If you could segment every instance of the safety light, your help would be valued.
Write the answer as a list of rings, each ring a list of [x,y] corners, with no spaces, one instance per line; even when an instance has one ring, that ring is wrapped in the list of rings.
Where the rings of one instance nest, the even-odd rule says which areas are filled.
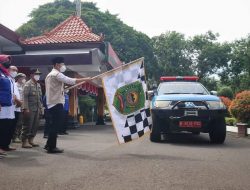
[[[160,81],[198,81],[199,77],[195,76],[162,76],[161,78],[160,76]]]
[[[222,101],[206,101],[206,102],[208,105],[209,109],[215,109],[213,110],[220,109],[226,109],[226,107]]]
[[[159,108],[166,108],[170,106],[171,102],[172,101],[155,101],[153,104],[154,107]]]

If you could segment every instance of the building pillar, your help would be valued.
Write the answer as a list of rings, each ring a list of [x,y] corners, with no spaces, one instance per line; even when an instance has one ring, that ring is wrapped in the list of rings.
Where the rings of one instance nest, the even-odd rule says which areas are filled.
[[[70,116],[68,121],[69,125],[69,128],[75,128],[79,127],[78,122],[77,113],[78,115],[78,101],[77,92],[77,88],[75,88],[70,90],[69,101],[69,116]]]
[[[103,88],[98,88],[97,106],[97,118],[96,125],[102,125],[106,124],[104,122],[104,109],[105,97]]]
[[[77,101],[77,88],[74,88],[70,90],[69,103],[70,107],[69,108],[69,115],[75,118],[77,117],[78,99]]]

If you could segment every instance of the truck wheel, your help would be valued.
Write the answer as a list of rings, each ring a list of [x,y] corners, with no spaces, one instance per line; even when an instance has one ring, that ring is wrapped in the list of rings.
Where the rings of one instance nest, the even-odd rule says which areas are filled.
[[[152,127],[150,135],[150,140],[153,142],[159,142],[161,141],[161,137],[160,124],[159,120],[153,113],[152,116]]]
[[[210,140],[212,143],[221,144],[223,144],[225,140],[226,136],[226,125],[225,120],[224,118],[220,118],[216,120],[214,120],[216,121],[212,123],[211,128],[209,132]]]

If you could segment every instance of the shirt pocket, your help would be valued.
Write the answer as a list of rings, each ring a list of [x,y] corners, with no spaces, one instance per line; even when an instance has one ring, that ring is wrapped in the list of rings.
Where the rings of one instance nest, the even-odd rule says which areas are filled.
[[[35,87],[33,86],[31,86],[30,89],[30,96],[36,96],[37,95],[37,91]]]

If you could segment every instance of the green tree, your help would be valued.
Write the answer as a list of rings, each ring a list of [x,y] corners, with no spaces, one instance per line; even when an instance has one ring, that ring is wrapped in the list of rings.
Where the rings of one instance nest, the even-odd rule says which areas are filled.
[[[195,72],[201,79],[209,77],[211,75],[216,74],[220,74],[220,73],[224,67],[227,67],[227,65],[230,59],[230,53],[231,49],[229,44],[225,43],[226,44],[220,44],[217,40],[218,34],[215,34],[210,31],[203,35],[197,35],[192,38],[189,42],[190,48],[190,54],[192,61],[192,67]]]
[[[88,25],[92,27],[95,33],[101,33],[105,34],[105,40],[109,41],[112,45],[119,56],[124,62],[128,62],[136,59],[140,57],[145,57],[145,60],[147,72],[150,78],[153,76],[153,68],[155,64],[155,60],[153,54],[153,49],[150,38],[146,35],[140,32],[135,31],[133,28],[126,25],[121,20],[117,18],[117,15],[112,15],[107,11],[103,13],[99,11],[93,11],[92,9],[86,8],[85,9],[83,5],[83,14],[82,18],[85,20]]]
[[[190,67],[192,63],[190,57],[189,59],[188,50],[188,45],[183,34],[178,33],[174,31],[172,32],[168,32],[159,36],[155,37],[152,38],[152,41],[154,50],[154,54],[157,61],[157,65],[158,67],[159,68],[155,69],[155,72],[158,77],[161,76],[167,75],[169,76],[174,75],[172,76],[181,75],[179,76],[186,75],[190,75],[194,74]]]
[[[204,77],[206,78],[202,78],[199,80],[201,84],[202,83],[209,91],[216,91],[218,88],[218,80],[213,77]]]
[[[232,87],[223,86],[225,87],[220,88],[218,92],[219,97],[220,96],[223,96],[228,98],[232,100],[234,95],[233,96],[233,92],[231,88]]]
[[[234,92],[241,91],[241,90],[250,89],[250,36],[246,37],[248,38],[242,38],[244,39],[234,41],[231,45],[232,49],[231,55],[231,59],[225,72],[226,73],[224,78],[222,78],[222,82],[226,83],[231,86]]]

